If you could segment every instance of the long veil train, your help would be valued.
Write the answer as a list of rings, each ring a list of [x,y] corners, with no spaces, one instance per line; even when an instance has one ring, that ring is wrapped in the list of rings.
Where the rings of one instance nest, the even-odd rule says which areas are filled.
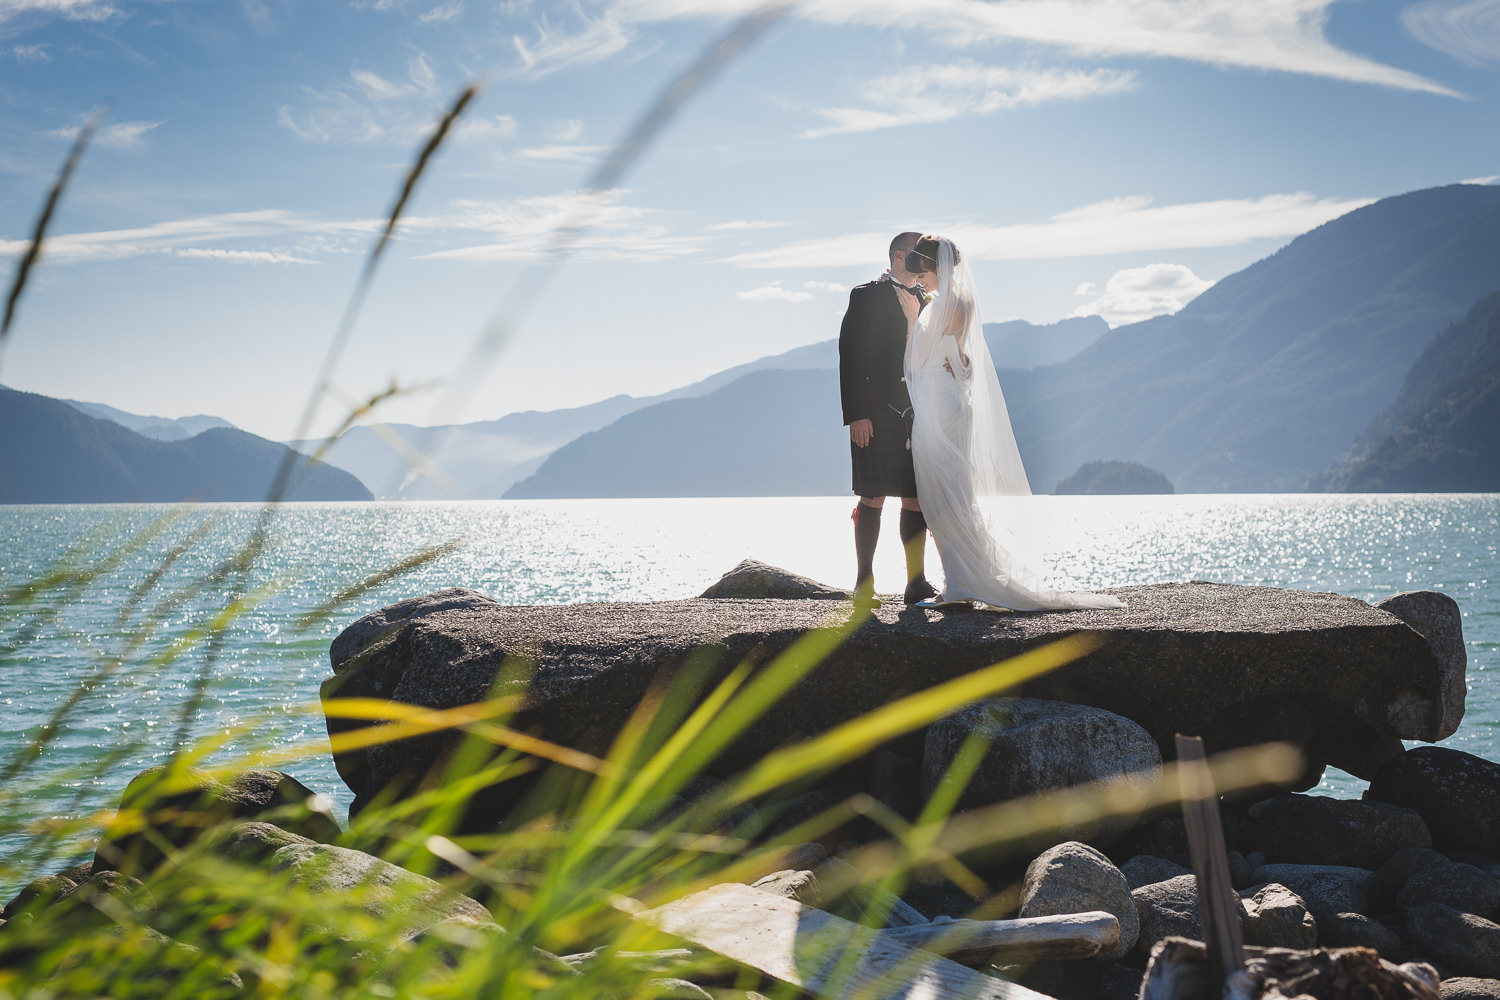
[[[936,542],[946,579],[944,599],[967,600],[1015,610],[1058,608],[1120,608],[1123,602],[1111,595],[1059,590],[1048,586],[1039,569],[1019,556],[1005,526],[995,522],[980,504],[983,497],[1030,495],[1030,488],[992,360],[983,336],[971,271],[950,241],[942,239],[937,252],[938,295],[922,313],[908,339],[905,368],[915,418],[911,443],[920,503]]]

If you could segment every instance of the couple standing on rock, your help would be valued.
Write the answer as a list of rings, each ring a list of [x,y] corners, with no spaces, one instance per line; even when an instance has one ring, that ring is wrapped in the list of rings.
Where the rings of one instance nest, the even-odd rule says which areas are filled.
[[[908,564],[904,603],[928,608],[959,601],[1015,610],[1122,607],[1121,601],[1108,595],[1054,590],[1006,544],[1004,527],[993,523],[980,504],[982,497],[1029,495],[1030,489],[981,325],[972,275],[966,260],[949,239],[903,231],[889,245],[889,268],[879,279],[854,287],[840,333],[840,369],[843,418],[850,431],[854,491],[859,497],[853,513],[857,562],[856,599],[874,603],[873,563],[885,498],[901,497],[900,533]],[[940,597],[924,572],[926,534],[930,526],[944,569],[945,591]]]

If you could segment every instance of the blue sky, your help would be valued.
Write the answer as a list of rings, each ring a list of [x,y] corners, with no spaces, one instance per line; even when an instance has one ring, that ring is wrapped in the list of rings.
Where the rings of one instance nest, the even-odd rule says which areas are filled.
[[[557,223],[570,216],[595,165],[657,94],[752,5],[738,0],[0,0],[0,253],[14,259],[78,125],[107,100],[110,112],[54,222],[55,241],[34,279],[0,366],[5,385],[168,416],[210,412],[270,438],[290,435],[369,244],[410,160],[446,104],[470,80],[484,87],[424,180],[334,379],[340,398],[360,399],[396,381],[415,390],[381,410],[388,419],[437,424],[666,390],[737,363],[835,336],[847,287],[880,273],[888,236],[907,227],[951,234],[976,264],[984,318],[1044,321],[1097,312],[1116,325],[1169,310],[1308,229],[1380,196],[1500,174],[1500,0],[991,0],[813,0],[795,7],[688,104],[616,188],[597,197],[592,227],[548,283],[526,292],[526,320],[491,361],[477,366],[471,351]]]

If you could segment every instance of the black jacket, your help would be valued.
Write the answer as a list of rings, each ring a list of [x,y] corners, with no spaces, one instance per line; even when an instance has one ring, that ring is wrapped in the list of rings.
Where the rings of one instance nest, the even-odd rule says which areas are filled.
[[[886,280],[876,280],[851,289],[849,304],[842,323],[839,341],[841,389],[843,420],[846,425],[860,419],[870,418],[888,406],[902,412],[911,405],[904,378],[904,356],[908,324],[897,297],[896,283]]]

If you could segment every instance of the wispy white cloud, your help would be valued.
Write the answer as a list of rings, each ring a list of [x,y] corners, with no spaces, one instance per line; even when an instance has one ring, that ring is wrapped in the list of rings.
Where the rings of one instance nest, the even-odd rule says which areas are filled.
[[[1177,312],[1215,283],[1198,277],[1190,268],[1180,264],[1159,263],[1140,267],[1119,270],[1108,279],[1102,291],[1091,282],[1078,286],[1077,295],[1091,297],[1089,301],[1076,308],[1071,315],[1077,317],[1098,315],[1112,326],[1141,321],[1153,317]]]
[[[967,59],[950,63],[916,66],[868,81],[860,90],[864,106],[827,108],[816,111],[829,124],[803,133],[808,138],[922,123],[932,123],[973,115],[987,115],[1002,110],[1064,100],[1074,100],[1117,94],[1134,87],[1135,73],[1104,69],[1082,70],[1038,69],[985,65]]]
[[[739,300],[757,302],[782,301],[795,303],[813,300],[814,296],[810,292],[792,290],[782,287],[781,281],[775,281],[751,290],[737,292],[735,297]]]
[[[578,9],[579,26],[575,30],[557,29],[546,15],[536,21],[533,39],[514,34],[511,41],[521,62],[516,75],[532,79],[540,78],[574,65],[597,63],[625,49],[634,37],[633,32],[609,10],[595,17]]]
[[[922,31],[938,42],[960,48],[1009,40],[1025,41],[1090,56],[1132,56],[1179,59],[1217,66],[1288,72],[1408,90],[1456,96],[1452,90],[1422,76],[1336,47],[1324,35],[1332,0],[1196,0],[942,0],[808,0],[791,8],[794,15],[825,24],[867,26]],[[612,11],[622,22],[642,22],[741,15],[761,5],[762,0],[618,0]]]
[[[16,44],[11,47],[11,55],[18,63],[41,63],[50,62],[52,57],[47,50],[47,46],[43,44]]]
[[[998,260],[1069,258],[1144,251],[1233,246],[1259,239],[1295,236],[1369,203],[1374,199],[1317,198],[1307,192],[1157,206],[1148,198],[1119,198],[1060,213],[1040,222],[996,226],[970,223],[939,227],[975,260]],[[883,261],[890,233],[854,233],[798,242],[776,248],[733,255],[726,262],[749,268],[852,266]]]
[[[817,280],[810,280],[805,282],[803,287],[833,293],[843,293],[848,291],[848,286],[844,284],[833,282]]]
[[[1500,175],[1490,175],[1478,177],[1468,178],[1458,182],[1463,184],[1482,185],[1490,185],[1500,180]]]
[[[195,256],[183,253],[205,244],[221,244],[249,240],[263,243],[272,239],[284,241],[291,237],[306,236],[327,240],[366,239],[381,228],[381,220],[330,220],[284,210],[263,210],[217,214],[165,221],[137,227],[78,233],[60,233],[49,237],[44,248],[44,259],[56,263],[112,260],[158,254]],[[22,240],[0,240],[0,254],[14,255],[23,252],[28,243]],[[284,251],[259,247],[255,250],[274,254]]]
[[[732,220],[727,222],[712,224],[705,227],[708,231],[738,231],[761,230],[780,228],[790,224],[782,221],[766,220]]]
[[[26,14],[59,17],[71,20],[86,21],[103,21],[119,16],[121,10],[108,0],[0,0],[0,25]]]
[[[606,146],[556,144],[521,149],[518,155],[523,158],[529,160],[580,166],[596,163],[606,151]]]
[[[316,261],[279,251],[239,250],[208,248],[173,249],[172,255],[181,258],[216,260],[236,263],[271,264],[291,263],[296,264],[316,264]]]
[[[572,143],[582,136],[585,129],[585,122],[580,119],[567,119],[554,123],[550,130],[550,136],[556,143]]]
[[[442,3],[418,15],[418,21],[423,24],[442,23],[453,21],[462,15],[465,5],[459,0],[450,0],[450,2]]]
[[[700,252],[702,242],[699,237],[675,234],[668,225],[665,212],[625,203],[623,191],[614,190],[591,194],[583,192],[500,201],[457,201],[442,215],[413,219],[408,222],[413,231],[434,232],[451,230],[484,233],[488,238],[484,243],[421,254],[432,259],[535,261],[546,252],[551,236],[561,228],[576,232],[568,248],[578,260],[648,262],[677,258]]]
[[[101,147],[120,150],[134,150],[144,148],[148,134],[162,125],[163,121],[131,121],[117,123],[105,126],[99,129],[94,138],[94,143]],[[69,140],[75,139],[81,128],[80,123],[50,131],[52,136]]]
[[[1402,22],[1408,33],[1418,41],[1475,67],[1500,60],[1500,0],[1426,0],[1402,10]]]
[[[444,89],[424,52],[411,56],[400,74],[388,74],[357,66],[351,69],[347,79],[322,88],[304,87],[300,103],[279,106],[278,121],[302,139],[314,142],[385,143],[411,144],[428,135],[441,115]],[[454,134],[456,140],[489,138],[497,135],[496,126],[514,127],[514,120],[504,114],[488,121],[479,118],[461,122]]]

